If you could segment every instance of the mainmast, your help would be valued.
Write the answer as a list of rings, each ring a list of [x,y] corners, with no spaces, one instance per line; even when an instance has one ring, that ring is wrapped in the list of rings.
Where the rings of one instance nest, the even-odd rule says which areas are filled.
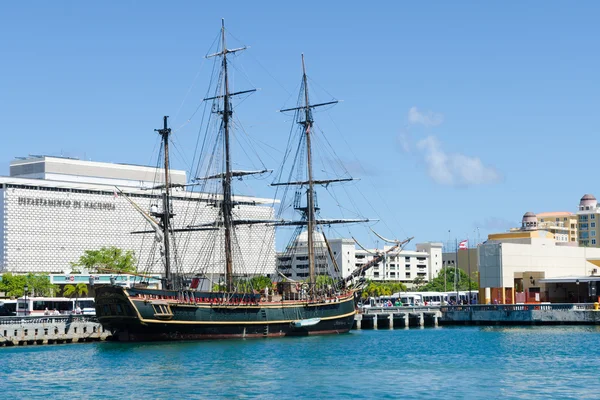
[[[209,55],[206,57],[222,56],[222,61],[223,81],[222,94],[204,99],[205,100],[223,99],[223,106],[222,111],[217,112],[222,115],[222,122],[224,146],[224,153],[225,169],[222,176],[222,182],[223,198],[221,204],[221,213],[223,218],[223,222],[225,237],[225,272],[227,291],[233,291],[233,265],[232,242],[232,233],[233,229],[232,216],[233,203],[232,196],[232,186],[231,182],[233,174],[231,167],[230,140],[230,122],[233,112],[230,100],[232,96],[256,91],[255,89],[232,93],[229,92],[229,80],[228,73],[227,54],[234,53],[246,49],[246,47],[231,49],[227,49],[224,22],[223,18],[221,33],[221,51],[217,53]],[[257,172],[248,172],[244,174],[251,174]]]
[[[167,127],[167,122],[168,116],[164,116],[163,119],[164,125],[162,129],[154,129],[161,135],[164,148],[164,161],[165,183],[165,191],[162,198],[163,204],[163,211],[161,215],[161,227],[163,231],[165,268],[165,285],[167,290],[172,289],[172,283],[170,259],[170,241],[169,237],[170,225],[170,220],[172,216],[170,204],[169,159],[169,136],[171,132],[171,129]]]
[[[306,137],[308,185],[307,194],[307,224],[309,275],[310,290],[312,291],[316,282],[315,273],[314,246],[314,239],[313,235],[314,231],[315,212],[314,207],[314,187],[312,170],[311,130],[313,123],[312,114],[309,100],[307,78],[304,60],[304,56],[302,53],[302,61],[304,96],[305,103],[304,108],[305,118],[303,122]]]

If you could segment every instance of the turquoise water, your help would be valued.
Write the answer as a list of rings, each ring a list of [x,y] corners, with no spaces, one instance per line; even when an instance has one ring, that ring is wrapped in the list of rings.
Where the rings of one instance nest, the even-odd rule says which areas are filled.
[[[288,398],[311,399],[336,398],[459,398],[564,398],[600,398],[600,327],[446,327],[407,330],[353,331],[346,335],[296,338],[141,344],[99,343],[0,348],[0,398],[142,398],[180,399],[201,398]]]

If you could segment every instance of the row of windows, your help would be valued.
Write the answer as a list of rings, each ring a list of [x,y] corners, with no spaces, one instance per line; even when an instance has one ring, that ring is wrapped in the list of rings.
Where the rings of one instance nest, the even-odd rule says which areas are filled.
[[[567,221],[568,219],[569,218],[565,217],[564,216],[563,221]],[[555,218],[555,221],[558,222],[560,221],[560,218]],[[542,219],[541,218],[540,222],[544,222],[546,220]]]
[[[586,221],[588,220],[588,216],[586,215],[580,215],[579,217],[579,221]],[[595,219],[595,214],[591,214],[590,216],[589,214],[589,219]]]
[[[588,236],[594,237],[596,236],[596,232],[597,231],[593,230],[592,231],[588,233],[589,232],[580,232],[579,237],[584,239],[590,237]]]
[[[41,191],[64,192],[84,194],[99,195],[114,196],[114,192],[87,190],[81,189],[61,188],[55,187],[35,186],[11,184],[4,184],[4,188],[14,188]],[[131,198],[139,198],[158,199],[162,198],[162,194],[143,194],[127,193],[127,196]],[[171,196],[171,199],[176,200],[204,202],[211,202],[212,200],[204,198],[200,198],[179,196]],[[237,201],[236,204],[241,205],[256,205],[256,202],[243,202]]]

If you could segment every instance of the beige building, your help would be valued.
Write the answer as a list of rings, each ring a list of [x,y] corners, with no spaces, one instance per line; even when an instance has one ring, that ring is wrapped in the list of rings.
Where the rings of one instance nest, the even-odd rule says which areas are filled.
[[[538,222],[538,229],[542,229],[550,232],[554,234],[557,241],[560,242],[578,243],[578,216],[573,213],[565,211],[560,212],[549,212],[537,213],[536,215]]]
[[[600,279],[600,249],[574,246],[574,242],[557,240],[557,235],[564,235],[542,229],[535,214],[528,212],[523,216],[521,229],[508,232],[488,235],[488,241],[478,247],[478,262],[480,282],[480,299],[486,303],[497,302],[503,304],[510,304],[530,302],[579,302],[596,301]],[[572,218],[564,213],[558,217],[553,212],[551,217],[545,214],[545,218]],[[552,225],[557,226],[556,222],[565,222],[553,220]]]

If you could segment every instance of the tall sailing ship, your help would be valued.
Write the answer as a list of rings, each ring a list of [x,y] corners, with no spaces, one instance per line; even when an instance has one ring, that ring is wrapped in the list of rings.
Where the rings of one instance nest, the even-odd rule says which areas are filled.
[[[217,211],[215,221],[176,228],[173,223],[172,191],[174,187],[169,178],[169,140],[171,132],[165,116],[162,128],[157,130],[161,138],[165,175],[163,184],[156,187],[162,191],[162,207],[153,206],[148,213],[130,200],[134,208],[142,214],[152,229],[142,233],[153,234],[159,245],[164,274],[162,289],[151,289],[137,286],[126,288],[116,285],[98,286],[95,290],[96,313],[101,324],[112,332],[115,339],[124,341],[241,338],[344,333],[351,329],[355,317],[356,281],[368,268],[382,260],[385,254],[376,254],[372,261],[343,278],[322,229],[323,225],[369,221],[365,219],[319,219],[315,187],[350,180],[346,178],[324,180],[313,177],[313,109],[332,104],[336,101],[314,104],[310,102],[306,72],[302,55],[302,80],[298,105],[281,111],[294,113],[295,123],[300,128],[299,143],[291,147],[295,152],[293,160],[302,162],[289,170],[289,181],[274,182],[272,186],[288,188],[295,187],[293,207],[301,216],[300,220],[266,219],[239,219],[235,210],[241,204],[232,193],[232,180],[250,175],[263,173],[267,170],[250,171],[234,170],[231,154],[231,133],[233,122],[232,98],[254,90],[230,92],[229,56],[246,48],[227,49],[224,23],[220,35],[220,49],[210,56],[218,57],[220,70],[214,96],[204,99],[211,102],[211,112],[219,118],[217,139],[222,153],[217,161],[208,164],[223,166],[223,170],[199,177],[198,182],[212,182],[220,191],[213,204]],[[271,276],[267,285],[259,286],[250,274],[236,273],[235,262],[237,229],[255,224],[295,227],[295,235],[286,249],[289,253],[301,247],[306,261],[304,279],[291,279],[285,264],[278,266],[276,276]],[[222,279],[210,288],[199,287],[174,269],[174,236],[183,231],[205,231],[215,233],[223,254]],[[397,242],[388,252],[405,244]],[[333,274],[326,265],[334,265]]]

